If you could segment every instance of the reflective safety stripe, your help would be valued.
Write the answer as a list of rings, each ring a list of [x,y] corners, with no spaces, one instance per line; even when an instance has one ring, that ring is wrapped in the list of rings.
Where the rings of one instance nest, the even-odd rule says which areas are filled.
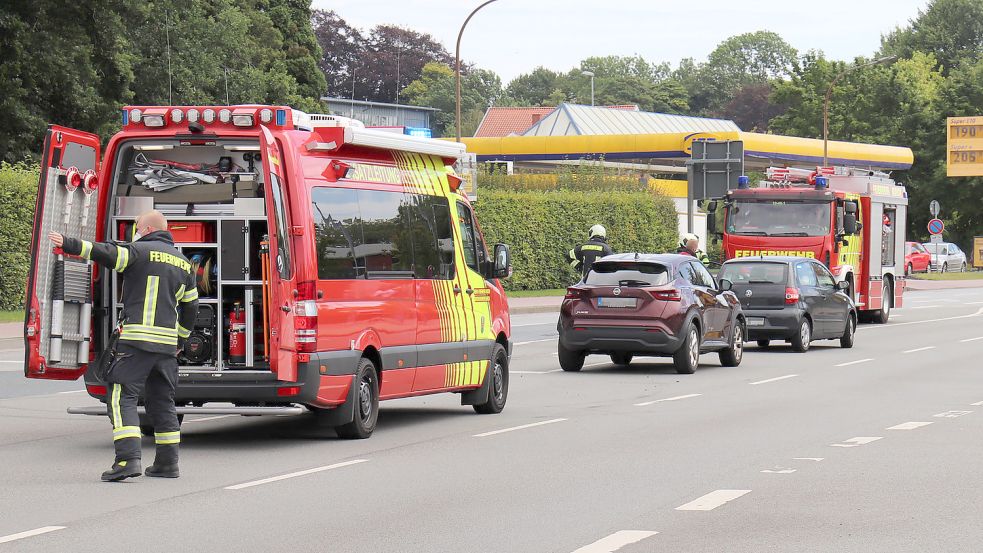
[[[120,403],[121,385],[117,383],[113,383],[111,398],[112,420],[114,430],[118,429],[122,427],[122,423],[120,409]]]
[[[82,240],[82,245],[80,255],[81,258],[90,259],[91,254],[92,250],[92,243],[86,240]]]
[[[178,325],[177,334],[178,332],[178,337],[184,339],[188,338],[190,335],[190,330],[187,329],[180,325]]]
[[[170,338],[154,335],[135,333],[125,333],[120,335],[120,340],[145,342],[176,346],[178,340],[177,336]]]
[[[124,324],[123,328],[123,332],[130,331],[147,334],[153,334],[168,337],[178,335],[178,330],[174,328],[158,326],[151,326],[135,324]]]
[[[199,296],[197,288],[193,288],[190,290],[186,291],[183,295],[180,300],[182,302],[189,302],[194,301],[199,299]]]
[[[570,266],[573,268],[575,268],[581,263],[577,260],[574,260],[570,262]]]
[[[160,276],[152,275],[147,277],[147,281],[143,311],[143,325],[148,326],[153,326],[155,320],[157,300],[157,295]]]
[[[128,265],[129,261],[129,252],[127,248],[120,246],[116,246],[117,250],[117,254],[116,263],[114,267],[114,271],[120,272],[124,270]]]
[[[139,426],[120,426],[119,428],[115,429],[113,433],[113,437],[114,441],[127,438],[141,438],[141,432]]]
[[[587,244],[581,246],[581,250],[598,251],[603,251],[603,247],[599,245],[595,245]]]
[[[180,443],[180,431],[176,431],[172,432],[155,433],[155,443],[159,445],[162,444],[175,444]]]
[[[181,284],[177,291],[175,295],[175,300],[180,301],[183,296],[185,292],[186,286],[185,284]]]
[[[568,253],[568,258],[572,260],[575,260],[576,258],[576,253],[575,249],[571,249]]]

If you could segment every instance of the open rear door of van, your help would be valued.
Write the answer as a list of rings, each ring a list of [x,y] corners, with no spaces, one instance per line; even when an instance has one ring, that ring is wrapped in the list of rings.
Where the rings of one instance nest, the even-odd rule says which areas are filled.
[[[270,293],[270,301],[268,306],[270,341],[269,360],[271,369],[281,381],[296,381],[298,372],[294,304],[295,277],[290,248],[290,232],[282,152],[273,135],[265,126],[261,126],[260,136],[265,183],[264,188],[269,237],[270,270],[267,276]]]
[[[65,380],[75,380],[85,372],[91,356],[92,288],[93,266],[84,260],[62,254],[47,238],[50,231],[95,242],[98,219],[100,140],[96,135],[53,125],[48,128],[45,139],[36,205],[26,297],[25,336],[25,375],[30,378]]]

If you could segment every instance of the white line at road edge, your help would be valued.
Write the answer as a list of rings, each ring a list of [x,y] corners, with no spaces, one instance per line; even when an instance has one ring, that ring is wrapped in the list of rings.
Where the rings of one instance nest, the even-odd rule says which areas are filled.
[[[935,349],[937,347],[935,346],[924,346],[926,347],[917,348],[903,351],[902,353],[905,354],[913,353],[918,352]]]
[[[576,550],[572,553],[612,553],[627,545],[635,543],[652,536],[658,534],[658,532],[652,531],[622,530]]]
[[[862,359],[843,363],[841,363],[834,366],[838,367],[842,367],[857,364],[868,362],[874,360],[871,358],[864,358],[866,359]]]
[[[685,511],[709,511],[740,497],[750,492],[752,490],[730,490],[724,489],[711,492],[697,499],[676,508],[676,510]]]
[[[862,330],[882,328],[895,328],[901,326],[938,322],[942,321],[955,320],[974,317],[983,315],[983,308],[980,308],[977,312],[972,314],[949,317],[916,321],[912,321],[900,323],[881,325],[869,325],[859,326],[857,330]]]
[[[507,428],[473,435],[473,437],[484,437],[513,431],[550,424],[569,420],[565,418],[557,418],[559,419],[554,419]]]
[[[0,537],[0,544],[14,541],[25,538],[39,535],[67,528],[63,526],[47,526],[31,530]]]
[[[537,340],[518,342],[514,343],[513,346],[517,346],[537,343],[548,342],[552,341],[555,342],[558,338],[554,337],[553,338]]]
[[[552,369],[554,370],[540,371],[520,371],[510,370],[509,373],[512,374],[546,374],[558,372],[562,372],[562,369]]]
[[[779,377],[763,380],[749,383],[749,385],[757,385],[786,379],[793,378],[799,376],[796,374],[792,374]]]
[[[818,458],[811,457],[807,458],[793,458],[793,460],[805,460],[817,462],[823,461],[826,458]]]
[[[673,401],[695,397],[703,395],[698,393],[696,394],[690,394],[661,399],[640,403],[633,404],[636,406],[646,406],[651,405],[656,403]]]
[[[932,424],[932,422],[907,422],[886,428],[886,430],[911,430],[926,426]]]
[[[359,459],[355,460],[330,465],[296,472],[283,475],[226,487],[225,490],[237,490],[265,484],[287,479],[311,474],[366,462],[369,461],[366,459]]]
[[[23,364],[23,361],[17,360],[0,360],[0,363],[19,364]]]

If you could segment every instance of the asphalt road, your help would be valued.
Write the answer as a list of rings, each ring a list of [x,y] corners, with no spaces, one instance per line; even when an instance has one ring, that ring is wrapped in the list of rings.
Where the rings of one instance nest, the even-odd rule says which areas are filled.
[[[103,418],[66,415],[66,406],[95,403],[73,383],[24,383],[16,363],[0,364],[0,533],[0,551],[167,551],[540,552],[577,553],[674,551],[973,552],[983,551],[983,439],[983,289],[911,293],[887,326],[861,325],[853,350],[819,341],[808,354],[796,354],[784,345],[762,350],[748,346],[740,368],[720,368],[715,354],[704,355],[695,375],[676,375],[668,359],[637,359],[630,368],[616,368],[604,357],[591,357],[582,373],[561,373],[555,358],[555,315],[517,315],[509,404],[501,415],[477,416],[450,394],[383,403],[378,429],[370,440],[346,441],[322,435],[308,418],[189,417],[183,428],[182,477],[177,480],[135,479],[122,484],[102,484],[97,477],[112,461],[109,426]],[[0,359],[18,361],[18,352],[7,351]],[[146,462],[152,460],[152,444],[145,440]]]

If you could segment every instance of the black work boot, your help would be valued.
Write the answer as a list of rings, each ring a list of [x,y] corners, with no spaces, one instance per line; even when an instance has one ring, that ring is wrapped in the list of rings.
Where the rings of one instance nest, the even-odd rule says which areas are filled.
[[[101,480],[105,482],[117,482],[128,478],[137,477],[142,475],[141,459],[130,459],[132,460],[116,461],[110,469],[102,473]]]
[[[178,448],[176,444],[158,445],[154,464],[148,467],[145,472],[146,476],[150,477],[175,478],[179,478],[178,457]]]

